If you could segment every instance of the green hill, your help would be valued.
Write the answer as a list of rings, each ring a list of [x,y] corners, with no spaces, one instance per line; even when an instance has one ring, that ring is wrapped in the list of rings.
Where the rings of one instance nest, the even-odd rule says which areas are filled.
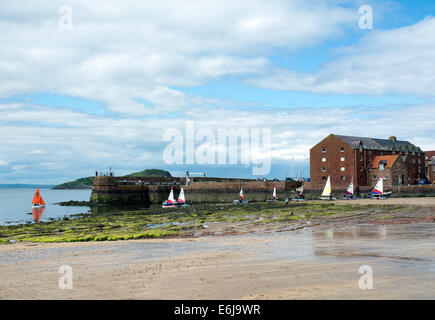
[[[52,189],[91,189],[93,183],[94,177],[90,177],[80,178],[74,181],[68,182],[56,186]],[[168,171],[157,169],[147,169],[142,171],[129,174],[124,177],[171,177],[171,175]]]
[[[156,169],[147,169],[142,171],[133,173],[126,175],[128,177],[171,177],[171,176],[170,172],[164,170]]]
[[[52,189],[89,189],[91,188],[93,183],[94,177],[87,177],[85,178],[80,178],[74,181],[68,182],[61,184],[57,185]]]

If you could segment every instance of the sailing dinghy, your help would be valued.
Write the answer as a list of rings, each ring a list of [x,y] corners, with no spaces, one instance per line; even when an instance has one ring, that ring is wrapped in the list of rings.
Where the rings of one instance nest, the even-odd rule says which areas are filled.
[[[343,195],[343,199],[349,200],[351,199],[355,199],[354,195],[354,191],[353,176],[351,182],[349,185],[346,191],[344,197]]]
[[[270,202],[275,202],[279,201],[277,199],[276,187],[274,186],[272,197],[272,198],[266,201]]]
[[[249,202],[245,200],[244,199],[243,189],[241,188],[239,195],[239,199],[238,200],[234,200],[233,203],[234,204],[246,204]]]
[[[370,196],[370,198],[383,199],[383,198],[392,194],[392,191],[386,192],[384,192],[383,181],[384,180],[383,176],[381,176],[378,181],[371,193]]]
[[[175,201],[174,196],[173,187],[171,187],[171,190],[168,199],[164,202],[162,204],[162,208],[176,207],[177,206],[177,202]]]
[[[189,206],[189,204],[187,204],[185,200],[184,190],[185,189],[181,188],[179,196],[177,200],[177,205],[180,206]]]
[[[40,194],[39,189],[38,187],[34,195],[32,202],[32,208],[36,208],[45,207],[46,204],[45,203],[43,199]]]
[[[332,194],[331,183],[330,176],[328,176],[328,178],[324,188],[322,194],[319,198],[319,199],[324,200],[337,200],[334,198],[332,198]]]

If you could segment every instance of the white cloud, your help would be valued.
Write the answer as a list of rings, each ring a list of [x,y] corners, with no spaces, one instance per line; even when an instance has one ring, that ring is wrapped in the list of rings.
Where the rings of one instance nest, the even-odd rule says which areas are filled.
[[[0,88],[0,97],[35,92],[48,92],[79,97],[102,102],[112,111],[137,115],[154,113],[191,104],[196,98],[169,89],[170,86],[190,86],[203,84],[210,80],[230,75],[246,75],[263,72],[270,62],[263,56],[277,48],[291,50],[313,45],[340,36],[342,27],[347,23],[356,21],[356,10],[341,8],[335,4],[327,5],[321,0],[308,3],[300,0],[281,0],[268,2],[257,0],[231,1],[227,0],[149,1],[68,1],[73,10],[73,30],[62,30],[58,27],[59,9],[63,1],[28,0],[24,1],[0,3],[0,80],[3,84]],[[136,101],[142,97],[154,103],[152,109]],[[170,93],[163,97],[160,93],[165,91]]]
[[[344,56],[321,67],[318,72],[311,74],[298,73],[284,69],[273,69],[266,77],[247,79],[247,83],[268,89],[281,90],[309,91],[319,93],[360,94],[411,94],[434,97],[435,77],[435,18],[428,17],[413,25],[392,30],[382,31],[372,31],[356,45],[348,48],[344,48],[340,51]]]

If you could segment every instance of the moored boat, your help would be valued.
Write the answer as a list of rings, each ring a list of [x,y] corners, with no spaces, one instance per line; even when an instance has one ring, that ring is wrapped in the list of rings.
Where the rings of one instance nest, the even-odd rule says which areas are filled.
[[[38,208],[45,207],[46,204],[43,199],[41,195],[40,194],[39,188],[38,187],[34,195],[32,202],[32,208]]]
[[[171,190],[168,199],[162,203],[162,208],[166,208],[175,207],[177,206],[177,202],[175,200],[174,196],[173,187],[171,187]]]
[[[242,187],[239,194],[239,198],[238,200],[234,200],[233,203],[234,204],[248,204],[248,200],[247,202],[244,198],[243,190]]]
[[[273,190],[272,197],[272,198],[268,200],[265,201],[269,202],[276,202],[278,201],[277,198],[276,186],[275,185]]]
[[[349,200],[353,199],[357,199],[354,196],[354,189],[353,176],[352,179],[346,191],[344,197],[343,195],[343,199]]]
[[[392,191],[386,192],[384,192],[383,180],[384,180],[383,176],[381,176],[378,181],[373,190],[371,191],[370,198],[381,199],[383,199],[388,196],[392,194]]]
[[[189,206],[188,202],[187,204],[185,200],[184,190],[185,189],[181,188],[179,196],[177,200],[177,205],[180,206],[184,206],[182,207]]]
[[[328,176],[328,178],[322,193],[320,197],[318,198],[321,200],[336,200],[336,199],[332,197],[332,193],[331,182],[330,176]]]

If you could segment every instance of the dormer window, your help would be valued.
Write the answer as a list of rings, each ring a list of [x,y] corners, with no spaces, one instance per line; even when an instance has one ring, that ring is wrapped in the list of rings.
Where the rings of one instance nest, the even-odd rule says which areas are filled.
[[[379,165],[379,169],[380,171],[384,171],[384,169],[385,167],[383,163],[380,163]]]
[[[325,153],[326,152],[326,148],[322,148],[322,152]]]

